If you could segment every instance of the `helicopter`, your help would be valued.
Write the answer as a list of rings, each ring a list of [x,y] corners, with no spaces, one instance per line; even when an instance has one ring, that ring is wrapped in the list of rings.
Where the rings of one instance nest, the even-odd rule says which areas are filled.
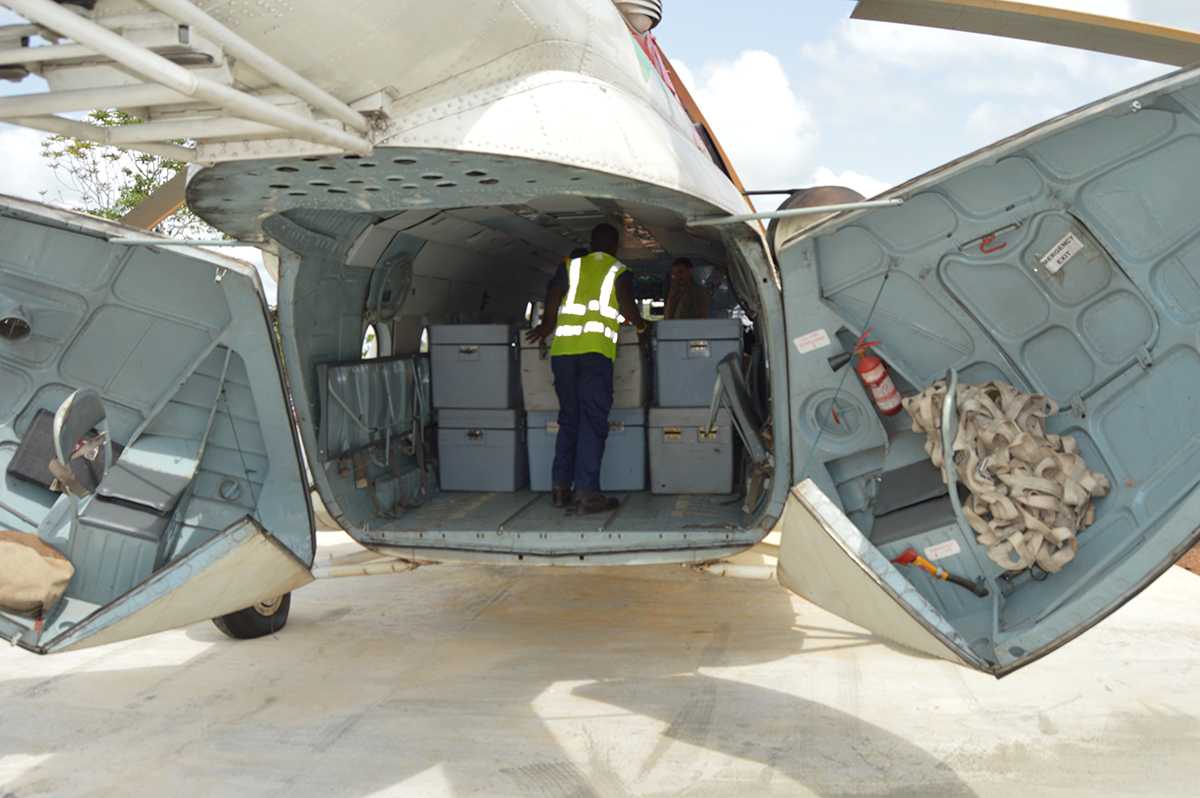
[[[1190,211],[1200,185],[1200,71],[1185,69],[1057,117],[868,199],[836,186],[796,191],[775,211],[756,211],[726,152],[652,32],[664,13],[660,0],[456,0],[439,4],[295,1],[287,9],[183,0],[3,0],[28,22],[0,28],[0,73],[11,80],[40,74],[48,91],[0,99],[0,120],[182,161],[189,167],[121,224],[6,196],[0,205],[0,468],[0,524],[60,551],[74,570],[64,594],[41,615],[0,612],[0,636],[38,654],[77,650],[210,619],[233,638],[263,637],[285,625],[292,592],[312,581],[316,544],[311,486],[335,522],[366,549],[408,563],[467,562],[570,566],[721,562],[779,532],[778,582],[888,641],[1000,677],[1028,665],[1094,626],[1162,574],[1200,538],[1200,422],[1191,410],[1200,387],[1200,237]],[[661,277],[680,256],[706,267],[745,331],[693,404],[708,421],[638,431],[653,448],[687,438],[736,451],[732,489],[629,490],[610,516],[565,516],[520,479],[507,489],[449,489],[447,431],[478,445],[461,468],[491,456],[486,440],[521,438],[523,420],[493,430],[452,428],[431,396],[440,345],[475,361],[493,344],[501,361],[519,358],[516,342],[446,338],[451,327],[516,327],[536,317],[547,280],[599,222],[621,231],[620,260],[638,273]],[[984,556],[964,518],[958,484],[934,465],[906,415],[885,416],[850,364],[870,334],[900,394],[918,393],[937,381],[1000,382],[1047,397],[1063,409],[1045,422],[1111,484],[1066,568],[1009,572]],[[1200,59],[1200,37],[1184,31],[999,0],[859,0],[853,17],[1023,38],[1184,66]],[[268,310],[256,270],[237,260],[147,231],[183,202],[233,242],[259,245],[278,278],[278,316]],[[96,107],[123,109],[141,124],[100,130],[69,115]],[[682,338],[687,356],[710,357],[709,341]],[[362,358],[365,332],[375,335],[381,357]],[[909,550],[931,571],[903,567]]]

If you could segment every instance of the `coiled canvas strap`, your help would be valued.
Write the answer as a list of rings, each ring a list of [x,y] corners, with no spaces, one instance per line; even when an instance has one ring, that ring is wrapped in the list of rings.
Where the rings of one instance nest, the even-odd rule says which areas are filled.
[[[1035,564],[1050,574],[1057,572],[1073,559],[1078,548],[1076,534],[1096,520],[1092,498],[1107,495],[1111,486],[1103,474],[1089,470],[1073,437],[1046,433],[1044,420],[1058,412],[1058,405],[1046,396],[1026,394],[1007,384],[995,381],[976,385],[958,385],[956,396],[958,427],[952,446],[955,472],[971,494],[962,511],[993,562],[1008,571],[1022,571]],[[941,413],[948,389],[945,380],[939,380],[921,393],[902,401],[913,421],[913,431],[927,435],[925,450],[936,467],[942,469],[945,457],[941,440]]]

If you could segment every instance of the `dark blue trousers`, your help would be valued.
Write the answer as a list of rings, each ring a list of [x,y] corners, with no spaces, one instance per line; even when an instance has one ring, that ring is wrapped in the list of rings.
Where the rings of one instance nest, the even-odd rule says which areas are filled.
[[[599,491],[599,477],[609,426],[609,415],[613,401],[613,361],[604,355],[590,353],[579,355],[553,356],[551,362],[555,389],[560,405],[558,420],[559,426],[552,476],[555,486],[574,486],[576,491]]]

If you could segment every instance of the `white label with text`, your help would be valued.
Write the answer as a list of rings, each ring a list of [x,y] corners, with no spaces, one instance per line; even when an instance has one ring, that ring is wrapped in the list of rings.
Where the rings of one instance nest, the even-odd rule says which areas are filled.
[[[831,340],[825,329],[818,329],[801,336],[795,338],[793,342],[797,350],[801,354],[805,354],[831,345]]]
[[[1068,233],[1045,255],[1039,260],[1050,274],[1056,274],[1073,258],[1085,249],[1085,243],[1073,233]]]
[[[960,554],[961,548],[958,542],[953,540],[947,540],[947,541],[925,548],[924,553],[927,560],[936,561]]]

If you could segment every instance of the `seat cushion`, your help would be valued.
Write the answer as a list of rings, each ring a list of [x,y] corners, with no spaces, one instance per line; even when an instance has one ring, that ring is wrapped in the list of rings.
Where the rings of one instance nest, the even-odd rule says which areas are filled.
[[[37,411],[29,428],[22,437],[20,443],[7,468],[7,475],[49,489],[55,478],[48,469],[49,462],[55,458],[53,439],[53,429],[54,413],[43,409]],[[103,464],[80,458],[71,461],[70,466],[76,478],[85,489],[93,491],[103,475]],[[112,456],[115,461],[123,448],[114,442],[112,446]]]
[[[199,441],[154,435],[144,435],[125,449],[96,489],[96,493],[103,498],[146,507],[161,515],[171,512],[197,472]]]

